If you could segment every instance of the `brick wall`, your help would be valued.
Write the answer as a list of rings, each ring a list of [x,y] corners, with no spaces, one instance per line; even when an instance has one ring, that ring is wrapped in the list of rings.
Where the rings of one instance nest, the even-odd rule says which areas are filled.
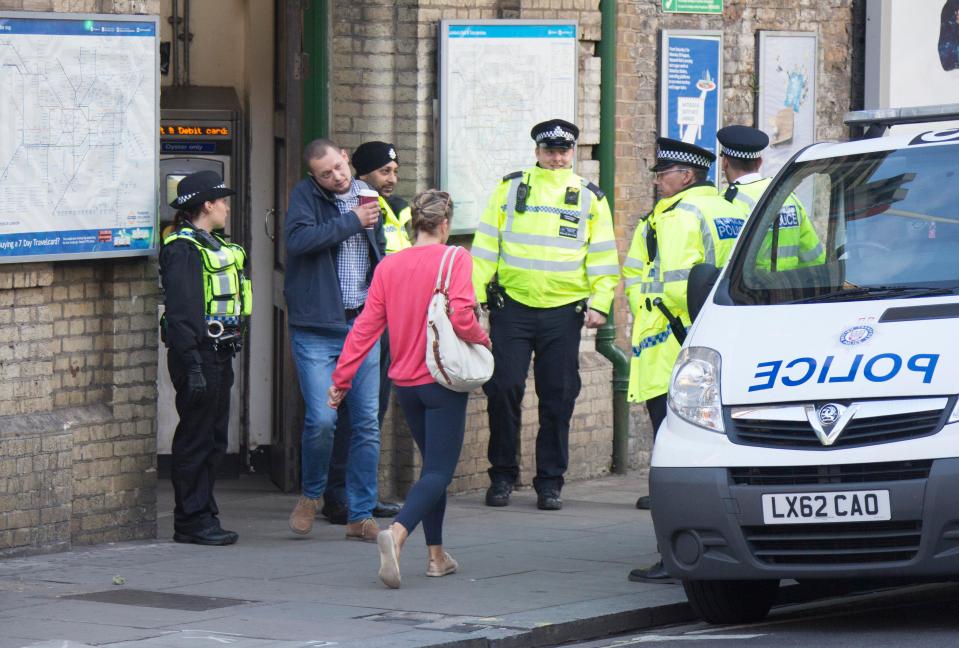
[[[81,544],[154,537],[156,520],[155,433],[156,401],[156,316],[158,289],[155,259],[0,264],[0,556],[62,549]],[[0,10],[23,10],[128,13],[158,13],[160,0],[56,0],[50,1],[0,0]]]

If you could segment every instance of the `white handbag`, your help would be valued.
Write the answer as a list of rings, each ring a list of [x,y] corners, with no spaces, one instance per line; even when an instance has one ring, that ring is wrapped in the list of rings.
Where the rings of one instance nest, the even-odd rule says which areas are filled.
[[[468,392],[486,383],[492,376],[494,366],[493,355],[485,346],[464,341],[457,336],[449,319],[450,307],[448,294],[454,260],[459,247],[455,246],[447,249],[439,266],[434,293],[429,304],[427,320],[427,335],[426,362],[431,374],[438,384],[455,392]],[[446,268],[445,282],[443,282],[444,268]]]

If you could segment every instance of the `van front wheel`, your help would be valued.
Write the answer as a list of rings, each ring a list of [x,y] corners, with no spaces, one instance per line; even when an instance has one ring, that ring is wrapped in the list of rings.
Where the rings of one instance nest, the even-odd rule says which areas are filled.
[[[779,584],[779,580],[711,581],[697,581],[683,580],[683,586],[688,599],[696,613],[710,624],[728,624],[758,621],[766,617],[777,595]]]

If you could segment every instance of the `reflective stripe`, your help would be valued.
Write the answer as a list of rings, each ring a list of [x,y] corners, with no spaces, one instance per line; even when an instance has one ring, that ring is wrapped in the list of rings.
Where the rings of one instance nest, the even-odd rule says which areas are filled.
[[[755,207],[756,203],[751,197],[741,190],[739,190],[734,199],[735,200],[741,201],[747,204],[751,210]]]
[[[642,282],[644,278],[638,277],[629,277],[631,278],[626,278],[625,282],[625,286],[628,287]]]
[[[512,179],[510,185],[507,197],[506,208],[506,214],[507,218],[503,232],[511,232],[515,210],[515,206],[516,198],[519,186],[522,182],[522,175]]]
[[[663,293],[665,288],[664,283],[657,281],[652,282],[644,283],[641,288],[640,292],[644,294],[649,293]]]
[[[608,241],[598,242],[594,243],[590,243],[589,248],[589,253],[595,253],[613,250],[616,250],[616,243],[613,239]]]
[[[216,296],[232,295],[233,294],[231,277],[227,274],[220,273],[211,275],[211,280],[215,291],[213,294]]]
[[[641,260],[636,259],[632,257],[627,257],[624,263],[624,267],[639,269],[643,269],[645,265]]]
[[[619,269],[618,265],[603,265],[601,266],[586,266],[586,272],[588,276],[619,275]]]
[[[800,250],[798,256],[801,262],[808,262],[815,261],[823,253],[824,249],[820,241],[813,249],[805,251]]]
[[[495,238],[499,236],[499,232],[496,227],[486,222],[480,221],[477,227],[477,232],[490,236]]]
[[[647,337],[642,339],[638,345],[632,346],[632,352],[634,357],[639,357],[642,351],[656,346],[667,341],[671,333],[671,329],[667,328],[664,331]]]
[[[538,235],[513,232],[505,232],[501,238],[505,242],[528,245],[537,245],[539,246],[578,250],[582,248],[583,244],[578,240],[559,237]]]
[[[590,215],[591,202],[592,196],[592,191],[588,189],[588,183],[585,179],[581,179],[582,190],[580,192],[580,200],[581,204],[580,211],[580,217],[578,237],[580,241],[586,241],[588,231],[587,226]]]
[[[777,258],[781,259],[786,258],[793,257],[797,257],[800,251],[799,245],[789,245],[787,246],[779,246],[777,249]]]
[[[493,262],[497,262],[499,257],[497,253],[481,247],[474,246],[470,251],[473,257]]]
[[[662,279],[664,282],[681,281],[689,280],[690,269],[684,269],[680,270],[674,270],[663,272]]]
[[[553,261],[521,258],[502,252],[501,255],[503,262],[514,267],[531,270],[566,272],[580,270],[583,266],[582,260],[570,261]]]
[[[702,241],[704,249],[704,262],[711,265],[716,265],[716,260],[715,249],[712,235],[705,217],[698,207],[692,204],[684,202],[680,202],[675,209],[684,209],[696,215],[700,222]]]

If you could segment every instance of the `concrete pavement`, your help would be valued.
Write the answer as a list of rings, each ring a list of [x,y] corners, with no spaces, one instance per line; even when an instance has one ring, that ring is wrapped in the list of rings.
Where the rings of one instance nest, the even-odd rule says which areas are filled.
[[[0,561],[0,648],[105,645],[136,648],[231,646],[238,648],[330,646],[399,647],[448,646],[541,646],[688,619],[692,617],[680,585],[632,584],[625,579],[629,568],[655,560],[655,541],[648,512],[634,509],[635,497],[646,490],[645,474],[633,473],[566,485],[562,512],[538,512],[532,490],[517,491],[509,508],[484,507],[482,492],[449,498],[445,536],[446,549],[460,562],[460,572],[443,578],[426,578],[426,551],[420,529],[411,536],[402,554],[403,587],[397,591],[385,588],[377,579],[378,557],[376,545],[343,540],[343,528],[319,519],[311,535],[297,538],[286,527],[295,496],[278,493],[263,477],[246,477],[217,483],[223,526],[240,532],[239,544],[229,547],[202,547],[172,543],[171,493],[165,482],[160,488],[159,540],[83,548],[66,553]]]

